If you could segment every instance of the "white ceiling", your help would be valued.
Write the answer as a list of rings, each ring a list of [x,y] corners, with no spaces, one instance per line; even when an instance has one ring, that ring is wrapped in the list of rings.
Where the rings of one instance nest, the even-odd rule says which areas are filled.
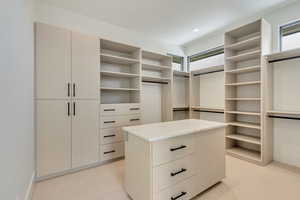
[[[128,29],[147,34],[152,37],[162,41],[174,44],[181,45],[194,39],[200,37],[232,23],[238,20],[272,8],[291,0],[203,0],[38,0],[50,4],[54,6],[62,8],[112,24],[120,26]],[[192,31],[196,28],[200,29],[197,33]]]

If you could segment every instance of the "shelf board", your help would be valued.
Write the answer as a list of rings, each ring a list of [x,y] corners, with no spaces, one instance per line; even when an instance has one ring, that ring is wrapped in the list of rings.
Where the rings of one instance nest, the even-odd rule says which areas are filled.
[[[173,111],[189,111],[189,106],[174,106],[173,109]]]
[[[168,55],[156,53],[154,52],[142,50],[142,58],[150,59],[153,60],[157,60],[161,61],[162,60],[170,60],[171,62],[172,58],[172,57]]]
[[[260,152],[250,150],[239,147],[235,147],[227,149],[227,153],[232,155],[235,156],[236,156],[252,160],[258,162],[262,161],[261,160],[261,156]]]
[[[274,110],[270,110],[266,112],[268,113],[266,114],[276,114],[291,115],[300,115],[300,111],[284,111]]]
[[[224,100],[231,101],[261,101],[261,98],[227,98]]]
[[[248,60],[255,59],[259,58],[261,56],[261,52],[260,50],[257,50],[253,51],[245,53],[242,54],[229,57],[226,58],[227,61],[231,61],[236,62],[244,61]]]
[[[244,82],[234,83],[225,84],[225,86],[240,86],[253,85],[257,85],[261,84],[261,81],[252,81],[248,82]]]
[[[234,126],[242,127],[247,128],[257,129],[260,130],[261,128],[261,126],[260,125],[255,123],[243,122],[234,121],[232,122],[228,122],[229,125]]]
[[[253,66],[251,67],[247,67],[238,69],[225,71],[225,73],[237,74],[246,73],[260,71],[261,69],[261,67],[259,66]]]
[[[104,71],[99,72],[101,73],[101,75],[113,77],[118,77],[131,78],[135,78],[140,76],[137,74],[128,73],[118,72]]]
[[[225,111],[225,113],[233,114],[244,115],[259,116],[261,116],[261,113],[255,112],[250,112],[236,111]]]
[[[158,65],[152,64],[142,63],[142,69],[151,70],[158,71],[171,70],[171,67],[167,66]]]
[[[260,138],[249,136],[238,134],[229,134],[231,135],[227,135],[226,138],[232,139],[245,142],[253,144],[261,145],[261,143]]]
[[[251,38],[250,38],[246,40],[241,41],[227,46],[224,48],[231,50],[235,50],[239,51],[243,50],[250,49],[252,48],[260,45],[261,37],[262,36],[256,36]]]
[[[103,90],[107,90],[118,91],[139,91],[139,89],[131,88],[120,88],[106,87],[102,87],[99,89]]]
[[[173,73],[174,76],[188,77],[190,77],[190,73],[186,72],[178,71],[174,70]]]
[[[205,107],[193,106],[192,109],[198,111],[196,110],[200,111],[215,112],[224,112],[224,109],[222,108],[209,108]]]
[[[100,54],[101,58],[101,62],[106,62],[111,63],[122,64],[126,65],[135,64],[139,63],[139,60],[135,59],[129,58],[118,56],[107,54],[102,53]]]
[[[142,76],[142,80],[145,81],[154,81],[163,82],[167,82],[171,80],[171,78],[164,78],[160,77],[148,76]]]

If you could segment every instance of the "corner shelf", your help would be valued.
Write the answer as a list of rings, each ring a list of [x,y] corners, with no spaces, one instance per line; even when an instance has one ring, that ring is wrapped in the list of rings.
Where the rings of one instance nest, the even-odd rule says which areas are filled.
[[[261,143],[260,138],[248,136],[240,134],[230,134],[225,137],[227,138],[240,141],[246,142],[248,143],[260,145]]]

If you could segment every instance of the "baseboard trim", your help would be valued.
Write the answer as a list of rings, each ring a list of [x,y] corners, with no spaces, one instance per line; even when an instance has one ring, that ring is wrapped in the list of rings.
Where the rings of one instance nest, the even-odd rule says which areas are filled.
[[[35,182],[40,182],[46,180],[55,178],[66,175],[78,172],[80,171],[89,169],[101,166],[107,164],[124,159],[124,157],[120,157],[118,158],[117,158],[105,161],[102,161],[88,165],[81,167],[71,169],[63,171],[64,172],[59,172],[54,174],[38,177],[35,178]]]
[[[27,188],[25,198],[24,200],[32,200],[32,195],[34,186],[35,176],[35,172],[33,172],[33,173]]]

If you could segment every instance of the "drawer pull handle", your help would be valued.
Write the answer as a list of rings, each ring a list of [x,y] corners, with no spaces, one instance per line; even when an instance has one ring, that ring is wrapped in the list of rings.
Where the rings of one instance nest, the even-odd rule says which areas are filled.
[[[140,110],[140,108],[130,108],[130,110]]]
[[[104,111],[115,111],[115,109],[104,109]]]
[[[172,177],[187,171],[187,169],[182,168],[181,170],[173,173],[173,172],[169,174],[172,176]]]
[[[105,124],[110,123],[115,123],[115,121],[106,121],[104,122]]]
[[[108,154],[113,153],[116,151],[114,150],[110,151],[104,152],[104,154]]]
[[[188,193],[186,192],[180,192],[182,193],[177,196],[173,197],[171,197],[171,200],[176,200],[186,195]]]
[[[105,135],[104,138],[115,137],[117,135],[113,134],[111,135]]]
[[[139,121],[141,119],[136,118],[138,119],[130,119],[130,121]]]
[[[171,148],[170,151],[174,151],[186,148],[188,146],[183,145],[182,146],[174,148]]]

